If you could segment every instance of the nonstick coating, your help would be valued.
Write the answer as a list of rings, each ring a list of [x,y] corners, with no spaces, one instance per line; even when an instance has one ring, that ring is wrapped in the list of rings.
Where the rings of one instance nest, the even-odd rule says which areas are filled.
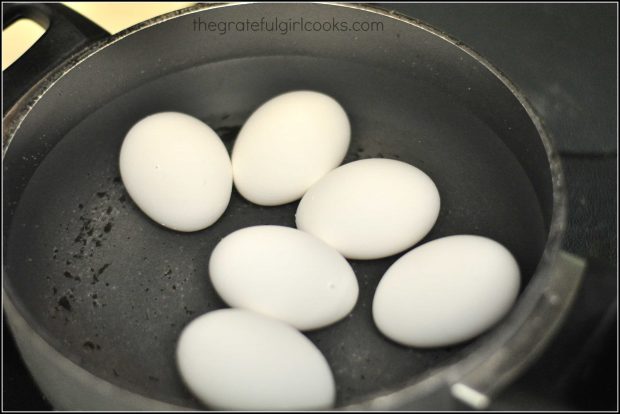
[[[277,207],[260,207],[243,200],[235,190],[224,216],[210,228],[190,234],[170,231],[154,223],[137,208],[124,189],[118,170],[118,155],[125,133],[140,118],[159,111],[180,111],[198,117],[216,129],[230,151],[239,127],[255,108],[278,93],[298,89],[313,89],[334,96],[346,109],[352,125],[352,143],[344,162],[373,157],[399,159],[421,168],[435,181],[441,195],[441,210],[436,226],[421,243],[453,234],[479,234],[503,243],[517,257],[525,286],[540,259],[546,239],[546,225],[537,195],[524,169],[498,135],[465,104],[439,89],[402,74],[346,60],[299,56],[270,56],[232,59],[195,66],[150,81],[100,105],[70,129],[39,165],[15,206],[9,206],[12,222],[8,235],[5,268],[13,296],[18,297],[40,334],[80,366],[113,383],[158,400],[200,408],[180,380],[175,363],[175,343],[184,325],[207,311],[226,307],[209,282],[208,259],[217,241],[237,229],[254,225],[275,224],[293,227],[297,202]],[[352,313],[341,322],[307,335],[325,355],[336,377],[338,406],[360,401],[376,394],[398,389],[433,368],[452,361],[475,348],[477,340],[456,347],[433,350],[407,349],[384,338],[373,325],[371,310],[372,299],[378,280],[399,255],[374,261],[350,261],[359,280],[360,297]]]

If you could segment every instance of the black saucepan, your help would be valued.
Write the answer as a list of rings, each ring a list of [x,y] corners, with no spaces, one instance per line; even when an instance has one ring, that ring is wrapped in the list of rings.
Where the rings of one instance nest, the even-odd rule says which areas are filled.
[[[165,229],[148,219],[132,202],[119,178],[118,155],[122,139],[135,121],[158,111],[179,111],[198,117],[214,128],[230,150],[240,125],[259,104],[282,92],[299,89],[317,90],[335,97],[348,112],[352,125],[352,143],[344,162],[373,157],[400,159],[423,169],[438,186],[443,204],[436,225],[421,243],[452,234],[479,234],[501,242],[517,257],[522,273],[523,287],[514,309],[500,324],[474,341],[448,348],[422,350],[402,347],[384,338],[372,323],[371,306],[374,290],[383,273],[399,256],[373,261],[350,261],[360,282],[360,298],[351,315],[335,325],[307,334],[329,361],[337,383],[337,407],[369,408],[452,409],[463,403],[481,409],[542,350],[569,305],[581,275],[579,263],[558,249],[565,223],[565,199],[561,169],[549,138],[526,100],[505,77],[469,48],[421,22],[366,6],[319,4],[267,4],[201,5],[157,18],[110,37],[57,4],[6,7],[5,23],[25,14],[48,23],[48,34],[8,73],[7,85],[28,85],[28,91],[13,88],[5,94],[4,151],[3,289],[6,314],[28,366],[56,409],[176,409],[201,407],[184,386],[175,367],[175,344],[182,327],[198,315],[225,306],[210,284],[207,266],[211,250],[221,238],[239,228],[261,224],[293,226],[296,203],[266,208],[250,204],[234,192],[226,214],[211,228],[187,235]],[[52,48],[63,47],[62,62],[49,72],[25,63],[36,55],[50,65],[59,54],[43,55],[41,42]],[[278,30],[240,30],[239,22],[276,22]],[[292,23],[301,19],[322,25],[295,29]],[[350,30],[333,28],[344,21]],[[230,22],[225,34],[220,22]]]

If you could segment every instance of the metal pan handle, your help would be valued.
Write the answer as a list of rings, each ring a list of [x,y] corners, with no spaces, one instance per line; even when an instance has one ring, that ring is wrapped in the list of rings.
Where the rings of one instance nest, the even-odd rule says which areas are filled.
[[[3,93],[4,115],[16,102],[23,95],[48,73],[63,61],[88,44],[108,36],[107,32],[91,21],[67,7],[56,3],[3,3],[3,28],[7,27],[20,18],[26,18],[34,21],[42,26],[46,31],[31,48],[24,53],[20,58],[4,71]]]

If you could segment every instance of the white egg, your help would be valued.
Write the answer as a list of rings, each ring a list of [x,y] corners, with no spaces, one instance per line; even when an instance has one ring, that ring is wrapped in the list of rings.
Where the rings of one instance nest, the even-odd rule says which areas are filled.
[[[238,230],[222,239],[213,251],[209,263],[210,278],[216,290],[225,302],[231,306],[248,309],[286,322],[301,330],[317,329],[336,322],[350,313],[358,298],[358,283],[352,268],[341,254],[315,237],[293,228],[278,226],[255,226]]]
[[[520,274],[517,262],[508,250],[499,243],[484,237],[469,235],[457,235],[434,240],[412,250],[395,262],[387,271],[377,287],[373,302],[373,318],[378,329],[389,338],[406,346],[419,347],[437,347],[450,345],[470,339],[482,333],[496,323],[509,311],[517,296],[520,284]]]
[[[232,161],[235,187],[243,197],[256,204],[270,206],[284,204],[299,199],[309,187],[329,171],[338,166],[344,158],[350,142],[350,125],[344,109],[332,98],[324,94],[312,91],[294,91],[277,96],[260,106],[247,120],[238,134],[232,153]]]
[[[237,309],[224,309],[204,314],[193,321],[182,331],[177,348],[177,362],[183,380],[194,394],[203,402],[212,408],[223,410],[312,410],[329,408],[335,401],[335,383],[327,362],[319,350],[301,333],[285,323],[248,311]]]
[[[425,236],[433,226],[439,214],[440,200],[438,191],[432,180],[424,173],[412,165],[399,161],[387,159],[365,159],[346,164],[330,172],[307,191],[299,204],[296,215],[297,227],[323,240],[348,258],[355,259],[374,259],[392,255],[411,247]]]
[[[185,114],[173,112],[165,112],[148,116],[137,123],[129,130],[123,142],[120,153],[120,171],[123,183],[132,199],[145,214],[161,225],[179,231],[189,232],[203,229],[213,224],[224,212],[229,202],[232,188],[232,169],[228,152],[219,137],[209,126],[197,119]]]

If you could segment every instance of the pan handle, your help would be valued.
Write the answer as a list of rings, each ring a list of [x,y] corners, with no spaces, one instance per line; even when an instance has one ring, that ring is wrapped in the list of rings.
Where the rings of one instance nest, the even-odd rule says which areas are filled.
[[[43,27],[46,31],[29,50],[28,50],[15,62],[3,72],[3,92],[4,114],[31,88],[48,73],[73,54],[90,43],[108,36],[108,33],[93,22],[67,7],[57,3],[3,3],[3,28],[7,27],[20,18],[26,18],[34,21]]]

